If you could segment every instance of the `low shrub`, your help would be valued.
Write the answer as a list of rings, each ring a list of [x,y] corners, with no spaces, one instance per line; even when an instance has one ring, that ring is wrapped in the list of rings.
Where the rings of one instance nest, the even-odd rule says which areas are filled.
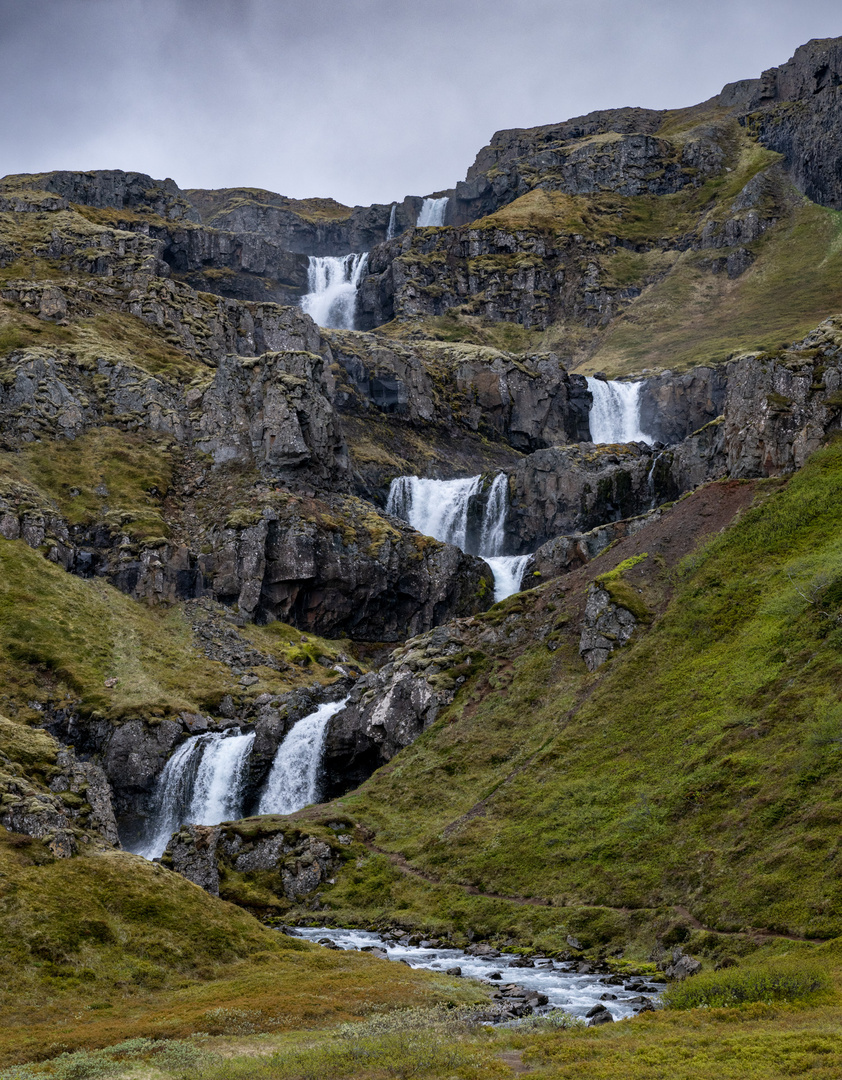
[[[670,987],[663,993],[663,1001],[666,1008],[683,1009],[713,1007],[728,1007],[756,1002],[791,1002],[805,999],[828,985],[828,976],[815,965],[784,965],[779,963],[747,968],[732,968],[700,975]]]

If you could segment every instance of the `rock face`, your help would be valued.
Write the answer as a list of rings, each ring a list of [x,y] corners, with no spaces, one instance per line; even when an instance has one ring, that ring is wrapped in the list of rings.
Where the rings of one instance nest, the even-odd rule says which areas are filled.
[[[11,832],[41,840],[56,858],[69,858],[91,842],[100,847],[120,847],[109,786],[102,769],[92,762],[79,760],[72,748],[60,748],[46,732],[15,723],[0,715],[0,825]]]
[[[640,421],[642,429],[657,441],[671,445],[681,441],[722,414],[725,402],[728,379],[724,367],[698,367],[685,374],[675,374],[669,371],[647,378],[642,384],[640,394]]]
[[[842,121],[839,108],[842,79],[842,39],[813,39],[797,49],[791,60],[779,67],[767,70],[758,78],[728,84],[719,95],[718,103],[738,114],[764,145],[784,155],[786,169],[800,191],[819,204],[842,209],[842,178],[839,167],[839,150]]]
[[[587,600],[579,646],[579,651],[589,671],[594,672],[607,660],[613,650],[627,643],[633,634],[637,620],[632,612],[614,602],[609,592],[597,583],[593,583],[588,587]]]
[[[368,276],[360,287],[359,322],[366,330],[394,319],[405,320],[423,316],[441,316],[456,307],[469,314],[495,322],[505,321],[542,329],[563,320],[572,320],[592,329],[605,325],[641,293],[638,286],[612,286],[600,269],[602,245],[576,234],[533,227],[510,229],[490,221],[437,230],[433,236],[419,230],[371,251]]]
[[[663,484],[652,487],[653,452],[643,444],[611,445],[586,444],[537,451],[521,462],[511,473],[511,506],[507,528],[514,550],[528,553],[553,538],[566,534],[584,532],[601,524],[634,516],[650,509],[653,504],[671,497],[669,476]]]
[[[198,413],[194,426],[196,447],[212,456],[215,465],[235,463],[255,466],[264,477],[282,479],[292,470],[305,475],[310,483],[335,489],[348,485],[347,450],[332,407],[333,381],[320,356],[307,352],[265,353],[255,361],[232,356],[221,359],[211,386],[201,394],[198,390],[188,393],[185,404]]]
[[[336,386],[334,401],[350,448],[357,490],[384,503],[389,481],[396,475],[409,473],[446,478],[480,473],[514,464],[522,454],[543,447],[589,438],[590,395],[583,377],[570,374],[555,354],[520,356],[485,347],[434,342],[390,343],[373,335],[333,331],[325,333]]]
[[[433,723],[443,707],[451,702],[478,658],[467,646],[456,624],[451,623],[413,640],[409,645],[392,653],[387,664],[359,680],[350,694],[348,705],[330,720],[326,736],[323,761],[325,797],[332,798],[359,784],[381,765],[387,762],[401,749],[410,744]]]
[[[315,836],[304,834],[295,829],[280,830],[273,827],[270,819],[265,826],[245,836],[234,826],[226,824],[214,827],[187,825],[174,835],[161,861],[213,895],[220,895],[220,869],[243,875],[262,871],[264,883],[269,878],[268,887],[278,896],[294,902],[301,902],[334,874],[341,861],[340,850],[335,850],[330,843]]]

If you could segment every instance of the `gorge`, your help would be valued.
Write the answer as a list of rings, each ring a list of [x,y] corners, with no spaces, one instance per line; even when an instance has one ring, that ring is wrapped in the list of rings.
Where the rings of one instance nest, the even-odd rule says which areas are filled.
[[[481,983],[312,942],[335,933],[356,949],[416,949],[477,965],[560,972],[573,978],[569,1013],[667,1040],[678,1005],[631,1020],[635,979],[669,980],[666,1003],[694,995],[726,1026],[747,1002],[727,997],[743,978],[793,971],[747,1007],[759,1025],[802,1014],[832,1027],[840,1008],[840,647],[842,643],[842,258],[838,159],[842,38],[805,44],[789,62],[683,110],[616,108],[536,128],[499,131],[453,188],[362,208],[244,188],[207,191],[120,170],[9,176],[0,181],[0,918],[9,1033],[0,1060],[17,1063],[126,1039],[307,1031],[392,1007],[464,1006],[497,1024],[523,985],[492,998],[494,971]],[[609,1046],[556,1018],[564,1047]],[[211,1011],[250,1009],[242,1028]]]

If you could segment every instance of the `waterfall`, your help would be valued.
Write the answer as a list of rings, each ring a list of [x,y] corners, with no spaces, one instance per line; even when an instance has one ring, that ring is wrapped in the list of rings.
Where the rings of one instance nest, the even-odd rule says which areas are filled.
[[[392,481],[386,508],[388,512],[407,521],[417,531],[465,550],[467,546],[468,512],[471,499],[481,491],[482,477],[477,476],[464,479],[443,481],[412,476],[403,476]]]
[[[348,698],[339,701],[325,703],[313,712],[299,720],[288,732],[278,749],[257,810],[257,814],[288,814],[318,801],[318,782],[325,735],[328,721],[346,705]]]
[[[341,256],[310,256],[308,268],[308,292],[301,300],[301,308],[321,327],[353,330],[358,288],[367,266],[368,253]]]
[[[593,396],[593,403],[589,416],[589,422],[592,441],[599,444],[622,443],[641,441],[651,445],[654,439],[643,433],[640,427],[640,406],[639,399],[642,382],[608,381],[587,377],[587,386]]]
[[[522,579],[526,564],[531,557],[531,554],[516,556],[483,556],[484,560],[489,566],[493,573],[495,585],[494,598],[495,603],[521,591]]]
[[[488,493],[483,519],[480,543],[480,552],[483,557],[495,557],[501,555],[505,540],[505,527],[508,510],[508,478],[506,474],[500,472],[495,478]]]
[[[446,481],[408,476],[398,477],[391,482],[386,511],[406,521],[419,532],[472,553],[471,548],[476,546],[476,553],[491,567],[495,583],[495,603],[519,590],[524,567],[529,556],[509,556],[502,554],[505,544],[505,528],[508,511],[508,477],[502,472],[496,476],[489,489],[483,505],[478,545],[471,544],[469,536],[470,512],[478,497],[482,496],[482,476],[476,476],[464,479]]]
[[[391,210],[387,229],[386,238],[387,241],[393,239],[396,234],[396,205],[398,204],[392,203]]]
[[[178,747],[166,764],[156,783],[145,836],[134,852],[152,860],[162,855],[173,832],[186,823],[210,825],[242,816],[243,787],[247,762],[255,736],[254,732],[244,735],[237,730],[237,734],[209,733],[191,737]]]
[[[425,198],[418,216],[416,223],[417,227],[443,226],[447,204],[449,200],[447,196],[440,198]]]

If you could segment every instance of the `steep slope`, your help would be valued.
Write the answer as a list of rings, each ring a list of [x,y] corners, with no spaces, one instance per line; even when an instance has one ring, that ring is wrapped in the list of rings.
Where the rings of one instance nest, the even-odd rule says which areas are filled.
[[[457,629],[473,659],[456,697],[425,734],[361,788],[335,805],[368,830],[378,848],[401,857],[393,864],[442,883],[419,891],[419,879],[397,873],[363,909],[380,918],[419,918],[427,924],[502,933],[513,924],[546,931],[540,943],[560,948],[571,929],[594,944],[613,945],[636,923],[684,915],[677,921],[730,933],[751,926],[808,937],[832,937],[842,932],[833,870],[840,810],[837,777],[839,730],[839,519],[842,449],[835,441],[786,483],[756,486],[727,483],[705,487],[583,569],[497,606],[487,615]],[[637,622],[631,642],[591,675],[580,657],[587,583],[600,581],[614,604],[633,613]],[[363,892],[349,884],[337,892],[338,914],[345,918]],[[723,533],[697,547],[701,535],[716,531],[754,498],[757,503]],[[505,896],[528,898],[549,910],[506,903]]]

